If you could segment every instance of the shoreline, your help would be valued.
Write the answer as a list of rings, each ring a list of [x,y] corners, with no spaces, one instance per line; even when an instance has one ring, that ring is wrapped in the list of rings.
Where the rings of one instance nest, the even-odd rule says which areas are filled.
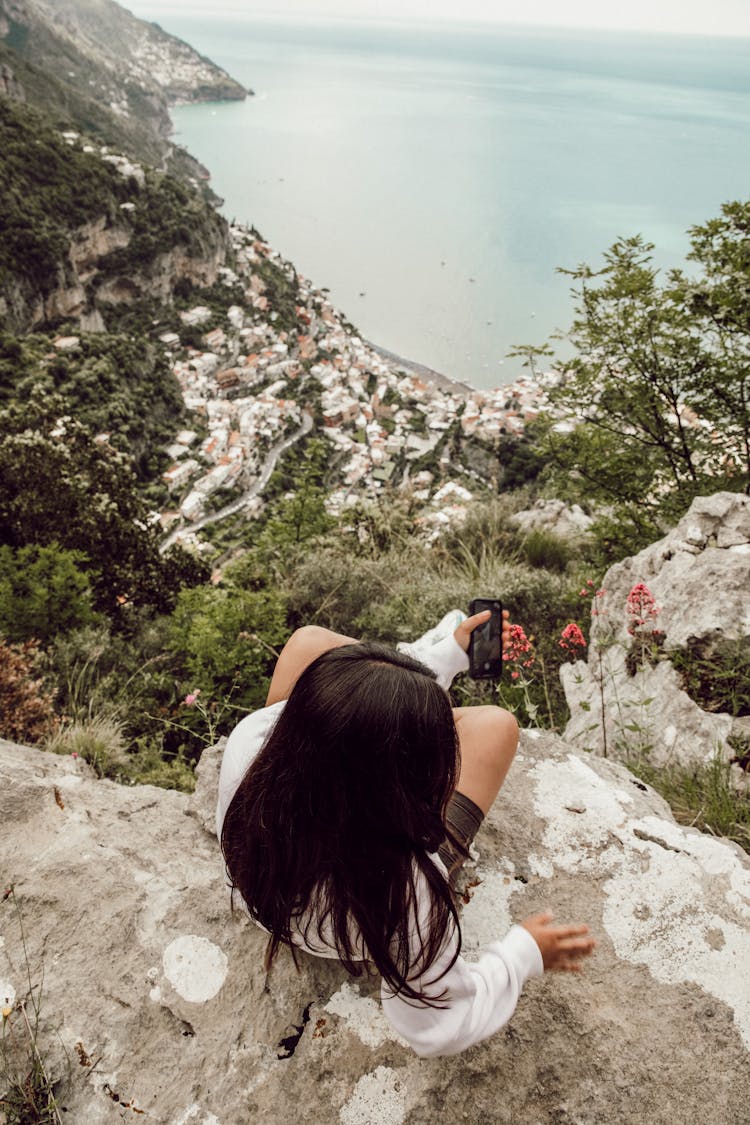
[[[402,368],[409,373],[414,374],[431,382],[442,390],[465,399],[474,393],[476,389],[467,384],[454,379],[427,366],[418,362],[407,359],[394,352],[363,337],[363,342],[382,358]]]

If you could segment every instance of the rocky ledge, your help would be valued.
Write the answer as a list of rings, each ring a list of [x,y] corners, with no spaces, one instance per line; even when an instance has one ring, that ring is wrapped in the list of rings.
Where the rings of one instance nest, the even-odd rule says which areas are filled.
[[[303,957],[299,973],[285,955],[268,976],[263,969],[264,935],[240,913],[230,913],[212,821],[220,747],[205,752],[194,797],[143,786],[129,788],[94,779],[80,762],[0,743],[0,839],[3,881],[13,885],[24,924],[32,984],[44,981],[39,1046],[57,1086],[63,1120],[90,1125],[133,1119],[176,1125],[233,1125],[253,1121],[334,1123],[344,1125],[426,1125],[437,1120],[559,1125],[666,1124],[696,1121],[733,1125],[750,1122],[750,861],[735,845],[677,826],[663,801],[619,765],[575,751],[555,736],[526,731],[511,776],[478,838],[479,860],[468,876],[463,916],[468,953],[518,920],[551,905],[560,919],[587,920],[600,942],[583,975],[551,975],[528,984],[512,1022],[497,1036],[454,1059],[420,1060],[396,1038],[380,1011],[377,982],[353,983],[336,963]],[[23,998],[29,985],[12,896],[4,901],[0,991],[6,1005]]]
[[[750,497],[740,493],[721,492],[695,499],[686,514],[664,538],[610,568],[599,592],[591,591],[592,613],[588,660],[561,666],[561,677],[571,715],[564,738],[579,748],[618,757],[645,754],[654,765],[702,763],[717,755],[726,760],[750,758],[750,723],[747,716],[736,717],[718,710],[705,710],[686,692],[674,658],[698,647],[709,653],[732,641],[747,647],[750,638]],[[737,765],[733,766],[738,786],[749,785],[748,774]],[[630,595],[641,587],[647,587],[640,600]]]

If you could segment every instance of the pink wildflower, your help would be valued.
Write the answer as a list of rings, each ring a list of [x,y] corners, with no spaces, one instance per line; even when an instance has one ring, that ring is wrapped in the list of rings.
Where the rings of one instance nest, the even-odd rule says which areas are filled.
[[[197,691],[187,694],[184,700],[184,705],[190,707],[194,705],[198,697],[201,693],[200,689],[195,690]]]
[[[518,665],[529,669],[534,663],[534,654],[531,641],[526,635],[522,626],[513,623],[510,627],[510,639],[504,651],[504,659],[506,663]]]
[[[79,756],[79,755],[76,751],[70,753],[72,754],[70,755],[73,759],[77,759]]]
[[[576,623],[571,622],[563,629],[559,643],[560,647],[570,654],[577,655],[577,650],[586,648],[586,641],[580,628]]]
[[[655,618],[662,611],[656,604],[653,594],[644,583],[637,583],[629,592],[626,603],[626,607],[630,620],[628,627],[628,633],[634,635],[637,630],[646,626],[649,631],[653,631]]]
[[[514,679],[518,679],[520,673],[516,670],[512,671],[511,672],[511,679],[516,680]]]

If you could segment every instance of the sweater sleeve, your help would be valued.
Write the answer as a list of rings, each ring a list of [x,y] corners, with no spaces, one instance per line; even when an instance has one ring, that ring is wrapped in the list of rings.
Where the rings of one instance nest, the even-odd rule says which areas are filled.
[[[424,664],[436,673],[438,684],[447,690],[455,677],[460,672],[468,670],[469,666],[468,656],[455,639],[454,635],[451,633],[435,644],[423,643],[421,639],[413,643],[400,646],[403,652]]]
[[[390,1023],[421,1057],[455,1055],[495,1033],[510,1019],[516,1007],[522,987],[530,977],[543,975],[543,965],[540,951],[531,934],[521,926],[514,926],[503,940],[490,943],[476,963],[469,963],[460,956],[446,973],[445,969],[456,951],[457,938],[455,930],[440,956],[414,983],[425,994],[438,1000],[440,1007],[419,1006],[390,991],[384,982],[381,993],[384,1011]]]
[[[228,737],[223,755],[220,769],[216,818],[216,832],[220,840],[224,818],[236,791],[250,766],[259,752],[273,728],[285,705],[285,699],[251,713],[241,720]]]

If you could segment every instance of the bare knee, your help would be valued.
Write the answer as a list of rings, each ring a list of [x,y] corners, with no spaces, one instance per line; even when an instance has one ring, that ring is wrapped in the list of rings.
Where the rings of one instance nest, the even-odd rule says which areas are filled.
[[[489,705],[478,707],[460,709],[456,716],[456,725],[461,749],[460,791],[473,800],[486,814],[503,782],[514,758],[518,742],[518,725],[513,715],[499,707]]]
[[[455,709],[456,724],[460,739],[469,739],[478,742],[490,753],[494,751],[514,755],[518,742],[519,730],[517,721],[509,711],[495,705],[484,705],[474,707]]]
[[[478,713],[475,718],[477,741],[484,756],[490,759],[498,759],[498,764],[503,764],[507,768],[514,756],[518,745],[519,729],[515,717],[508,711],[498,706],[486,705],[476,709]]]

